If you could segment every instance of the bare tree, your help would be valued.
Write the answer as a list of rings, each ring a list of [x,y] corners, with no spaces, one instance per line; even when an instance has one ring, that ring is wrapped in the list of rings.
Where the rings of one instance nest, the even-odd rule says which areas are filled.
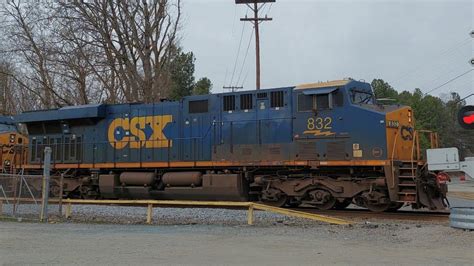
[[[151,102],[168,96],[170,87],[173,82],[170,67],[172,59],[176,55],[178,34],[181,15],[181,0],[143,0],[135,1],[117,0],[63,1],[59,0],[47,1],[32,1],[13,0],[5,3],[0,7],[0,19],[4,18],[0,30],[5,37],[0,48],[0,55],[6,55],[10,57],[11,67],[2,71],[9,82],[13,81],[15,86],[7,86],[16,90],[12,97],[29,97],[33,99],[23,100],[20,109],[31,108],[52,108],[66,105],[85,104],[102,102],[115,103],[140,101]]]
[[[82,31],[69,30],[73,33],[80,32],[74,35],[72,39],[76,44],[85,43],[102,50],[104,61],[99,64],[95,62],[89,64],[100,79],[108,89],[110,96],[115,97],[122,95],[125,101],[153,101],[166,95],[165,86],[163,86],[167,79],[166,66],[168,64],[173,47],[176,43],[177,34],[181,15],[181,0],[145,0],[137,1],[115,0],[94,0],[89,2],[79,1],[69,1],[59,2],[68,21],[80,21],[83,26]],[[104,65],[108,66],[109,74],[107,80],[103,80]],[[116,87],[118,92],[113,92]]]
[[[22,82],[22,78],[20,78],[18,72],[14,68],[12,64],[6,61],[0,61],[0,115],[12,115],[22,111],[30,110],[35,108],[38,104],[38,97],[28,89],[26,85]]]
[[[14,52],[21,56],[22,63],[29,66],[23,73],[32,83],[38,87],[29,89],[36,90],[43,106],[49,108],[66,104],[71,104],[71,102],[58,93],[55,89],[54,77],[51,71],[51,56],[52,58],[51,46],[53,41],[48,30],[51,21],[46,10],[47,6],[29,2],[24,3],[20,1],[8,1],[7,5],[2,9],[3,14],[9,19],[7,29],[7,33],[10,40],[10,52]]]

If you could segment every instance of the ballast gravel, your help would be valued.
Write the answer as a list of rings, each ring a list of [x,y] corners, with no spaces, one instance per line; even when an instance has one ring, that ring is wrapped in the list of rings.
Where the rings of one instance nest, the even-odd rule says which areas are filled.
[[[153,224],[160,225],[192,225],[196,224],[205,225],[229,225],[234,226],[247,224],[247,210],[241,209],[190,208],[154,207],[152,220]],[[51,221],[56,221],[90,223],[138,224],[144,224],[146,220],[147,207],[142,207],[110,206],[96,205],[72,205],[72,216],[67,220],[59,216],[58,205],[50,205],[49,212]],[[254,223],[261,226],[278,224],[289,225],[309,225],[322,224],[315,221],[304,219],[291,217],[264,211],[254,211]],[[40,207],[32,204],[20,205],[17,209],[16,216],[28,220],[39,218]],[[4,212],[12,217],[12,206],[5,205]],[[63,214],[67,206],[63,205]]]

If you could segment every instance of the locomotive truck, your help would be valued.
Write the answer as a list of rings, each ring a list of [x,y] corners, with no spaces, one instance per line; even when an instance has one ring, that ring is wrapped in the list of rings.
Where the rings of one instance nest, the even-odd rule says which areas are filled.
[[[154,103],[100,104],[64,107],[57,109],[25,112],[15,117],[15,121],[26,126],[28,133],[27,156],[21,160],[15,160],[14,167],[26,172],[41,171],[45,147],[52,147],[53,196],[92,198],[140,198],[208,200],[257,200],[276,206],[296,206],[303,204],[321,209],[344,208],[352,203],[374,211],[395,210],[406,204],[416,208],[445,209],[447,186],[443,176],[428,170],[420,150],[412,109],[406,106],[378,104],[369,83],[347,79],[287,87],[183,97],[180,101],[162,101]],[[57,179],[62,174],[64,178],[64,195],[53,195],[59,191]],[[436,147],[436,134],[431,134],[432,145]]]

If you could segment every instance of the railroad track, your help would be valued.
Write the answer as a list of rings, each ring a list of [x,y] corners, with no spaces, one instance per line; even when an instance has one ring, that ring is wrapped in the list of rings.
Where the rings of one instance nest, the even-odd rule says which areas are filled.
[[[361,220],[373,219],[392,220],[424,221],[431,222],[435,221],[438,222],[447,222],[449,218],[449,211],[443,212],[421,211],[417,211],[399,210],[395,212],[372,212],[368,210],[362,209],[350,209],[350,208],[342,210],[319,210],[311,208],[301,207],[291,209],[316,214],[326,215],[334,217],[346,219]]]

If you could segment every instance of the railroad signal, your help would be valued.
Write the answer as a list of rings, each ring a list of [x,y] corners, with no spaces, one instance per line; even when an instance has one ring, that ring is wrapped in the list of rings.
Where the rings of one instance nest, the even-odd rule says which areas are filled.
[[[458,121],[462,128],[469,129],[473,130],[474,128],[474,106],[466,106],[462,108],[461,109],[458,114]]]

